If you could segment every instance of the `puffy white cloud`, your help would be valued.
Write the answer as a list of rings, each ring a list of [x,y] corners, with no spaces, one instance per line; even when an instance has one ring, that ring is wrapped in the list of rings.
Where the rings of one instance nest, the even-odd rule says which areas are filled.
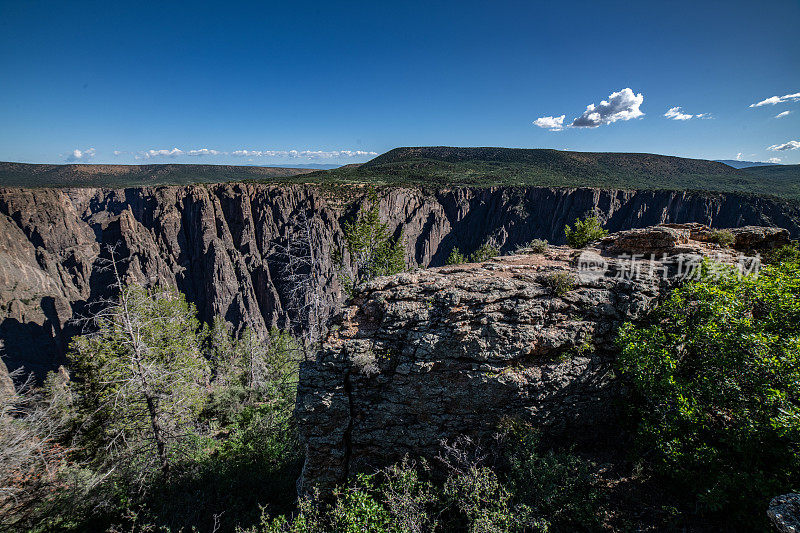
[[[86,161],[95,157],[96,151],[94,148],[89,148],[84,150],[74,149],[71,153],[67,155],[65,161],[70,162]]]
[[[138,159],[148,159],[160,157],[167,157],[174,158],[178,156],[182,155],[186,152],[176,147],[171,150],[167,149],[152,149],[145,151],[140,151],[136,153],[135,158]]]
[[[681,112],[681,107],[672,107],[663,115],[669,119],[683,121],[691,119],[694,115]]]
[[[601,101],[599,105],[589,104],[581,116],[574,119],[571,125],[574,127],[582,127],[595,128],[605,124],[609,124],[621,120],[625,121],[640,117],[644,115],[640,108],[644,98],[641,93],[635,94],[629,87],[609,95],[608,100]]]
[[[777,164],[781,162],[782,161],[781,158],[773,157],[774,158],[769,158],[768,161],[770,163],[775,163]]]
[[[557,117],[549,116],[537,118],[533,123],[535,126],[552,131],[560,131],[564,129],[564,123],[565,115],[561,115]]]
[[[772,145],[766,148],[767,150],[774,151],[781,151],[794,150],[800,148],[800,141],[788,141],[788,142],[781,144]]]
[[[738,152],[735,159],[738,160],[742,160],[743,153],[739,152],[739,154]]]
[[[787,110],[788,111],[784,111],[775,116],[775,118],[781,118],[786,116],[790,114],[792,112]]]
[[[764,106],[767,105],[773,105],[786,102],[793,102],[800,101],[800,92],[779,96],[773,96],[765,99],[756,103],[750,105],[751,108]]]

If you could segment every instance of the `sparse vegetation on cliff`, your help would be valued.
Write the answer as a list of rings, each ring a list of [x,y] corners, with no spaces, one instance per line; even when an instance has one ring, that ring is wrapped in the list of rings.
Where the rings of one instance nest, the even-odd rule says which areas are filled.
[[[735,243],[736,239],[732,232],[729,230],[713,230],[708,238],[709,242],[715,243],[721,246],[726,247],[730,247]]]
[[[576,281],[574,277],[567,272],[556,272],[543,277],[542,282],[551,292],[552,296],[562,297],[575,287]]]

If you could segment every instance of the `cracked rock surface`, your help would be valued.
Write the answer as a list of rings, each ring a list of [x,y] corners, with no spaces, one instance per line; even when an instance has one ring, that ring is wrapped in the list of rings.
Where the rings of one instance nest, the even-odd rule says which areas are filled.
[[[620,390],[612,372],[617,328],[621,323],[642,318],[684,274],[686,265],[709,255],[729,264],[739,261],[739,252],[701,240],[699,225],[668,225],[613,234],[593,248],[581,251],[551,246],[545,253],[504,256],[482,263],[433,268],[376,279],[360,289],[335,318],[329,334],[315,360],[302,363],[297,408],[298,421],[307,456],[299,490],[328,489],[355,473],[388,464],[405,456],[435,456],[443,439],[451,440],[463,434],[482,440],[489,439],[505,416],[529,421],[550,434],[592,441],[615,425]],[[775,247],[788,240],[786,230],[754,228],[744,234],[749,247]],[[559,291],[553,279],[567,280]],[[645,262],[634,254],[650,253]]]

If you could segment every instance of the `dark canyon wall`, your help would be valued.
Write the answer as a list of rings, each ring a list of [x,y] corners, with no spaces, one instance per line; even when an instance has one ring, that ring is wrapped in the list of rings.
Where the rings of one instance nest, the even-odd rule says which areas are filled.
[[[219,314],[238,327],[248,324],[260,331],[295,323],[286,303],[290,289],[284,280],[282,249],[290,238],[297,238],[297,220],[309,219],[316,260],[312,275],[327,314],[342,296],[331,254],[342,242],[341,223],[354,213],[366,194],[362,187],[275,186],[252,184],[221,184],[205,186],[111,189],[0,189],[0,339],[4,342],[5,362],[11,370],[22,366],[40,373],[61,363],[70,337],[80,330],[73,318],[92,314],[93,302],[113,294],[108,245],[113,247],[125,280],[176,286],[194,304],[205,321]],[[489,240],[506,252],[535,237],[563,243],[563,226],[592,209],[598,209],[611,231],[670,222],[699,222],[716,227],[770,225],[788,228],[793,237],[800,235],[800,209],[793,203],[741,195],[653,191],[529,188],[462,188],[434,191],[396,187],[381,192],[381,215],[398,235],[401,230],[407,241],[409,266],[441,266],[454,246],[467,253]]]

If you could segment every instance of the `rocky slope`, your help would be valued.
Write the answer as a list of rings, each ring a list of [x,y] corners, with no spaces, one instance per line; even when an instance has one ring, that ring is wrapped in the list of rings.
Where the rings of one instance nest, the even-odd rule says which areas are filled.
[[[613,432],[619,388],[612,371],[618,325],[642,317],[675,282],[693,276],[700,259],[709,256],[750,270],[756,265],[732,250],[708,243],[710,231],[698,225],[672,225],[620,233],[607,238],[599,246],[579,253],[566,247],[552,247],[544,254],[511,255],[476,264],[449,266],[378,278],[359,291],[332,323],[332,328],[315,360],[302,363],[297,407],[298,423],[307,451],[300,491],[316,487],[328,489],[356,472],[371,470],[401,459],[405,455],[435,457],[442,443],[466,435],[479,442],[487,442],[505,417],[526,421],[552,435],[570,434],[570,441],[590,440],[596,447],[599,434]],[[736,245],[748,249],[777,246],[787,241],[787,231],[767,228],[735,229]]]
[[[174,286],[186,294],[205,321],[219,314],[240,328],[247,322],[259,331],[296,322],[289,312],[281,246],[298,237],[298,220],[308,218],[316,260],[311,277],[323,303],[322,318],[341,297],[331,253],[342,243],[341,222],[353,214],[365,195],[362,187],[278,186],[251,184],[220,184],[200,186],[115,189],[0,189],[0,340],[5,342],[5,360],[11,370],[21,366],[42,372],[62,362],[69,338],[80,329],[71,319],[91,314],[94,302],[113,293],[108,262],[112,246],[125,280]],[[800,235],[800,210],[795,204],[751,196],[647,191],[535,188],[459,188],[434,191],[411,188],[393,188],[382,191],[381,214],[398,236],[401,230],[407,241],[409,265],[442,265],[454,245],[467,253],[489,240],[506,251],[535,237],[562,243],[564,226],[591,209],[598,209],[611,231],[666,222],[699,222],[723,228],[753,224],[787,227],[794,236]]]

